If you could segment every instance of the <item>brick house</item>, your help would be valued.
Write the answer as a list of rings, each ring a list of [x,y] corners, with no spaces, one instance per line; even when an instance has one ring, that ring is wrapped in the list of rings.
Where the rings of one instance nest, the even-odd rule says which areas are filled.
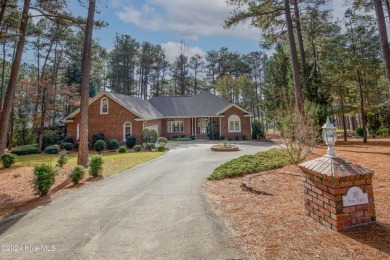
[[[188,136],[192,135],[199,139],[207,139],[207,128],[208,124],[212,125],[219,130],[219,135],[234,138],[238,136],[240,140],[244,134],[249,140],[251,137],[251,114],[247,111],[237,105],[231,103],[209,92],[203,92],[194,96],[174,96],[154,97],[148,100],[144,100],[136,97],[121,94],[105,92],[102,92],[89,101],[89,140],[91,140],[93,133],[104,132],[106,139],[115,138],[121,142],[125,142],[127,136],[131,135],[135,136],[140,140],[141,131],[146,128],[150,128],[156,130],[159,136],[170,138],[174,136]],[[67,135],[71,137],[75,140],[79,140],[79,128],[80,116],[79,109],[78,109],[64,119],[67,124]]]

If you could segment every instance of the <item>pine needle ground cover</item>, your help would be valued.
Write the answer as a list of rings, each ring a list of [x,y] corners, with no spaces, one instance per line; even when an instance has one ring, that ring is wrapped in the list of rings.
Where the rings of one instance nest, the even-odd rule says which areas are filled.
[[[104,153],[103,158],[104,162],[102,176],[93,178],[86,177],[76,185],[72,184],[68,177],[68,173],[76,166],[77,160],[77,153],[73,153],[69,155],[68,163],[61,169],[56,177],[55,183],[52,187],[47,196],[41,197],[34,192],[32,184],[34,165],[45,163],[54,166],[59,155],[39,154],[34,154],[21,156],[17,156],[15,164],[6,169],[0,167],[0,220],[10,215],[39,205],[74,189],[97,181],[108,176],[113,175],[160,156],[165,152],[141,152],[139,153],[126,153],[122,154],[114,153]]]
[[[284,174],[287,173],[301,174],[300,168],[290,165],[280,169],[268,171],[264,174],[251,179],[251,183],[273,192],[275,196],[259,195],[245,191],[240,187],[241,177],[206,182],[206,191],[209,201],[216,211],[229,225],[233,230],[237,241],[248,254],[251,259],[390,259],[390,204],[387,200],[390,196],[390,139],[370,139],[368,144],[363,144],[361,139],[352,139],[347,142],[338,142],[335,148],[337,155],[343,158],[375,171],[373,182],[378,225],[342,233],[338,233],[330,230],[306,216],[304,208],[303,183],[299,177]],[[326,147],[321,146],[314,149],[313,153],[307,160],[326,154]]]

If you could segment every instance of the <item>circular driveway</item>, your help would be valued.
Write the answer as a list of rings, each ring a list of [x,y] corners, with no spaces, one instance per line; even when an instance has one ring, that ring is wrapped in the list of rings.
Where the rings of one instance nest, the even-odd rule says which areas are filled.
[[[0,251],[0,259],[133,259],[232,259],[245,258],[244,254],[235,244],[232,232],[221,219],[214,214],[206,199],[202,185],[215,168],[224,162],[244,154],[250,154],[276,147],[273,143],[243,142],[239,144],[241,151],[225,153],[210,151],[211,142],[194,141],[183,143],[169,142],[170,151],[165,155],[111,177],[72,192],[28,212],[0,226],[0,245],[20,245],[19,252]]]

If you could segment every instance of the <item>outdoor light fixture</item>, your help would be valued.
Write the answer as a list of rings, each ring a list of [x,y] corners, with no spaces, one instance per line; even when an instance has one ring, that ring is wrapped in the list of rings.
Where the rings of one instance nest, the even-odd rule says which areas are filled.
[[[335,144],[337,139],[336,128],[331,122],[329,117],[328,116],[327,121],[322,128],[323,130],[323,137],[324,141],[328,147],[326,156],[332,158],[337,158],[333,148]]]

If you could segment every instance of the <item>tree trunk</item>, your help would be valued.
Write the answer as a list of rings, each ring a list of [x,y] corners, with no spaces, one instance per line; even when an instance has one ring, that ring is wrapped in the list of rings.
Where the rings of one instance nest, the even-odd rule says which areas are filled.
[[[299,11],[298,0],[294,0],[293,5],[294,5],[295,23],[297,34],[298,44],[300,52],[301,64],[302,68],[303,76],[305,79],[304,71],[305,63],[305,56],[303,39],[300,21],[300,15]]]
[[[1,82],[0,91],[0,113],[1,115],[3,104],[3,100],[4,86],[5,74],[6,56],[6,41],[4,41],[3,46],[3,53],[2,70]]]
[[[383,11],[382,2],[381,0],[374,0],[376,16],[377,18],[377,24],[379,33],[380,43],[382,51],[384,61],[384,65],[387,78],[388,88],[388,93],[390,99],[390,51],[388,42],[388,38],[386,28],[385,20]]]
[[[86,26],[84,46],[82,66],[81,98],[80,109],[80,136],[78,152],[78,165],[88,166],[88,114],[89,92],[89,84],[91,65],[92,34],[93,30],[95,8],[96,4],[96,0],[89,0],[89,4],[87,22]]]
[[[343,132],[344,134],[344,141],[347,141],[347,135],[346,122],[345,113],[344,98],[342,94],[340,98],[340,103],[342,115]]]
[[[7,8],[7,4],[8,0],[3,0],[1,4],[0,17],[0,25],[2,25],[1,32],[4,26],[3,22],[5,14],[6,8]]]
[[[386,8],[388,15],[388,19],[390,23],[390,5],[389,0],[385,0]]]
[[[302,91],[301,87],[301,83],[299,67],[298,59],[295,40],[294,36],[293,25],[291,16],[290,5],[289,0],[284,0],[285,11],[285,15],[287,26],[288,36],[291,54],[293,73],[295,91],[295,95],[296,107],[298,115],[303,117],[304,115],[304,100]]]
[[[359,85],[359,89],[360,107],[360,112],[361,120],[363,131],[363,143],[367,143],[367,133],[365,115],[364,105],[363,88],[363,84],[361,78],[361,74],[359,70],[357,70],[358,81]]]
[[[29,16],[29,9],[31,0],[24,0],[24,5],[23,7],[22,16],[19,33],[19,40],[17,44],[17,48],[14,60],[13,60],[10,77],[8,85],[0,121],[0,154],[3,154],[6,147],[7,139],[7,134],[10,118],[12,108],[12,104],[14,101],[14,95],[16,88],[16,84],[18,79],[18,75],[24,48],[26,35],[27,27]]]

